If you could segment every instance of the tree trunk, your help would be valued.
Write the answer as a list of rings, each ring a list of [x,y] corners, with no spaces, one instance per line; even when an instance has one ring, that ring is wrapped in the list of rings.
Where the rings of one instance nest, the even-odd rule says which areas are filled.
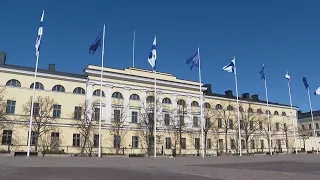
[[[289,154],[288,143],[288,133],[286,132],[285,136],[286,140],[286,144],[287,154]]]
[[[227,132],[229,131],[225,131],[225,150],[227,154],[228,152],[228,143],[227,142],[228,136]]]
[[[179,155],[181,155],[181,145],[182,133],[182,129],[180,125],[179,130],[179,145],[180,143],[179,151]]]
[[[247,136],[245,141],[247,154],[249,154],[249,145],[248,147],[249,142],[249,138]]]
[[[206,153],[207,147],[207,131],[205,131],[204,134],[204,148],[203,146],[204,150],[204,155],[208,154]]]
[[[304,138],[303,142],[304,146],[303,144],[304,148],[304,151],[306,151],[305,144],[306,140]]]

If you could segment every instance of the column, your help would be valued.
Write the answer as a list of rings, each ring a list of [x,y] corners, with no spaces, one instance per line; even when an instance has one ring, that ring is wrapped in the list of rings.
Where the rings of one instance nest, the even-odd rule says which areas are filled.
[[[129,105],[130,106],[129,100],[130,96],[130,88],[128,87],[124,87],[123,94],[124,101],[123,102],[123,112],[122,112],[124,117],[123,122],[124,120],[123,125],[125,126],[129,126],[130,118],[131,120],[130,114],[131,116],[130,111],[131,113],[130,109]]]
[[[105,101],[105,115],[106,119],[105,120],[105,124],[110,125],[111,125],[111,120],[112,116],[111,118],[112,112],[112,90],[113,86],[109,85],[106,85],[106,89],[105,94],[106,98],[105,99],[106,103]]]
[[[186,99],[187,113],[187,117],[186,115],[187,119],[186,117],[187,128],[192,128],[193,126],[193,119],[192,115],[191,111],[192,113],[191,104],[191,96],[189,95],[188,94]]]
[[[88,81],[86,84],[86,96],[85,107],[84,107],[86,112],[87,120],[90,121],[91,121],[92,117],[92,103],[93,87],[94,83]]]
[[[180,118],[176,116],[178,115],[177,112],[177,94],[173,93],[175,94],[172,94],[172,105],[174,117],[173,122],[176,127],[177,124],[177,118]]]

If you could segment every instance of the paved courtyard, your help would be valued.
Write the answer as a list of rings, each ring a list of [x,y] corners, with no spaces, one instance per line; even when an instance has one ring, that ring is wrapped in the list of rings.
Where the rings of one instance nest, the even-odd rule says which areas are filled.
[[[27,179],[40,180],[125,180],[132,179],[147,180],[151,179],[160,180],[175,180],[179,179],[188,180],[275,180],[320,180],[320,155],[280,155],[278,156],[250,156],[236,157],[232,156],[220,157],[207,157],[203,159],[200,157],[179,157],[175,158],[159,157],[156,159],[150,158],[133,158],[115,157],[93,158],[71,157],[33,157],[29,158],[23,157],[10,157],[0,156],[0,180],[23,180]]]

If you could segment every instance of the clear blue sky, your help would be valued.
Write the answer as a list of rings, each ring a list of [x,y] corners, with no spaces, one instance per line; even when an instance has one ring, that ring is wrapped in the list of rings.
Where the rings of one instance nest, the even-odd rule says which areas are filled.
[[[100,52],[93,56],[88,54],[88,49],[105,23],[106,27],[106,43],[105,66],[122,69],[132,65],[132,50],[133,30],[136,29],[136,67],[150,69],[147,59],[155,33],[157,37],[157,70],[171,73],[180,78],[191,80],[198,80],[197,71],[191,71],[185,63],[186,59],[195,53],[196,49],[200,46],[203,82],[212,84],[213,92],[222,93],[229,88],[235,92],[235,86],[232,74],[223,71],[222,67],[229,63],[235,54],[237,63],[239,90],[240,94],[247,92],[251,94],[258,93],[260,98],[265,99],[264,85],[259,75],[262,63],[265,63],[270,101],[289,104],[288,89],[284,76],[287,69],[292,77],[292,87],[293,103],[304,111],[309,111],[307,92],[302,83],[302,77],[307,76],[310,85],[314,110],[320,109],[320,97],[314,96],[314,91],[320,84],[319,78],[320,36],[320,1],[312,0],[307,2],[294,0],[271,0],[267,1],[245,0],[229,0],[221,1],[203,0],[199,1],[165,0],[160,1],[140,0],[119,0],[115,1],[107,0],[78,1],[72,0],[64,1],[60,0],[50,1],[31,0],[27,2],[13,0],[1,2],[0,50],[7,52],[7,63],[35,67],[35,50],[34,46],[42,10],[45,10],[43,39],[41,44],[40,61],[39,68],[47,68],[49,63],[56,63],[56,70],[80,73],[89,64],[100,65]]]

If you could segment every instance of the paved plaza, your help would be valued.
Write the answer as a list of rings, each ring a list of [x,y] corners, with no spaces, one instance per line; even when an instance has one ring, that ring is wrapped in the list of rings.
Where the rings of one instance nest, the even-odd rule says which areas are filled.
[[[175,180],[179,179],[188,180],[275,180],[320,180],[320,155],[277,155],[275,156],[248,156],[238,157],[234,156],[208,157],[204,159],[200,157],[178,157],[174,158],[162,157],[158,157],[157,159],[149,158],[106,157],[102,158],[68,157],[33,157],[29,158],[23,157],[10,157],[0,156],[0,180],[23,180],[27,179],[40,180],[123,180],[133,179],[146,180],[152,179],[159,180]]]

